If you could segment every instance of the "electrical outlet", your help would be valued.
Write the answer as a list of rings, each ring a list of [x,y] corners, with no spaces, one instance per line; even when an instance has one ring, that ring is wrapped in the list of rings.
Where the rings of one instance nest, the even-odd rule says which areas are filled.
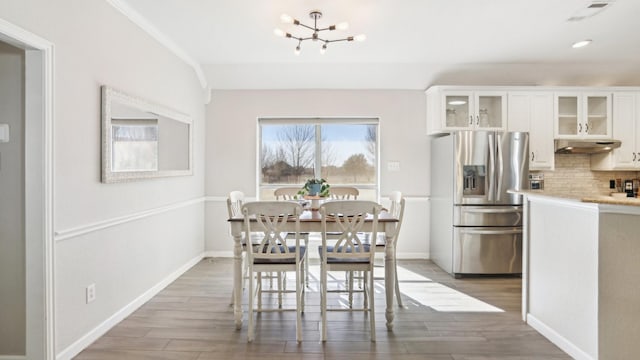
[[[88,304],[92,302],[96,299],[96,289],[95,284],[90,284],[86,289],[86,303]]]
[[[400,170],[400,162],[398,161],[389,161],[387,164],[387,170],[390,172],[399,172]]]

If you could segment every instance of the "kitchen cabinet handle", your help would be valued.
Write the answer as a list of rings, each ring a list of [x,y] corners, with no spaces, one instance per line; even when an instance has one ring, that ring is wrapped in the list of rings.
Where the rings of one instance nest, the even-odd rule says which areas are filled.
[[[582,124],[579,124],[579,131],[577,132],[582,133]]]
[[[469,125],[473,125],[473,115],[468,116],[470,117]]]
[[[479,115],[476,115],[476,126],[480,125],[479,124]]]
[[[533,151],[531,153],[531,161],[534,161],[535,157],[535,155]]]
[[[585,124],[585,133],[588,133],[589,131],[589,124],[587,124],[589,123]]]
[[[633,161],[636,161],[636,157],[637,157],[635,152],[633,152]]]

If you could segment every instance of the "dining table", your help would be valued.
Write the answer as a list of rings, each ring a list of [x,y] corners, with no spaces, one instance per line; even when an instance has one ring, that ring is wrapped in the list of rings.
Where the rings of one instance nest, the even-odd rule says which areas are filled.
[[[394,311],[395,268],[395,243],[397,227],[399,220],[383,209],[378,216],[378,224],[377,229],[378,233],[384,233],[385,239],[384,251],[385,253],[384,262],[385,274],[384,278],[386,305],[385,315],[386,319],[386,325],[389,330],[393,329]],[[243,313],[242,308],[242,289],[243,277],[242,262],[243,244],[242,240],[243,236],[244,218],[240,216],[228,219],[234,243],[233,280],[234,285],[233,296],[234,316],[236,329],[241,329]],[[305,209],[300,216],[300,232],[315,232],[320,233],[322,224],[320,212],[315,209]],[[327,217],[327,231],[341,232],[338,222]],[[295,232],[295,221],[292,217],[281,230]],[[365,221],[372,221],[371,216]]]

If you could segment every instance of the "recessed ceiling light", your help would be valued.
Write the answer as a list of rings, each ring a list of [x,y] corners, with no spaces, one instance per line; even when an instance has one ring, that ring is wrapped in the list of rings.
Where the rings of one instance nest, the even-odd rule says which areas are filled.
[[[453,100],[448,102],[449,105],[462,105],[466,104],[466,101],[462,100]]]
[[[580,48],[584,47],[588,45],[593,41],[589,39],[585,40],[579,41],[572,45],[573,48]]]

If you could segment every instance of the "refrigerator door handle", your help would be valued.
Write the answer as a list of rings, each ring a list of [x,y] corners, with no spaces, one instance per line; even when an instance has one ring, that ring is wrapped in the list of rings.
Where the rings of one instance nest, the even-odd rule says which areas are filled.
[[[495,188],[495,156],[496,158],[495,150],[496,152],[495,143],[495,134],[488,134],[489,152],[489,162],[488,166],[489,170],[487,175],[487,181],[489,186],[488,193],[488,201],[494,202]]]
[[[500,201],[500,199],[502,192],[502,183],[504,172],[504,161],[502,145],[502,140],[500,135],[496,135],[497,155],[498,168],[497,175],[496,201]]]
[[[463,212],[474,213],[522,213],[522,209],[513,207],[508,208],[504,209],[497,209],[493,207],[488,209],[480,208],[465,208]]]
[[[522,229],[509,229],[505,230],[485,229],[465,229],[463,228],[459,230],[461,234],[480,235],[499,235],[516,234],[520,234],[522,233]]]

